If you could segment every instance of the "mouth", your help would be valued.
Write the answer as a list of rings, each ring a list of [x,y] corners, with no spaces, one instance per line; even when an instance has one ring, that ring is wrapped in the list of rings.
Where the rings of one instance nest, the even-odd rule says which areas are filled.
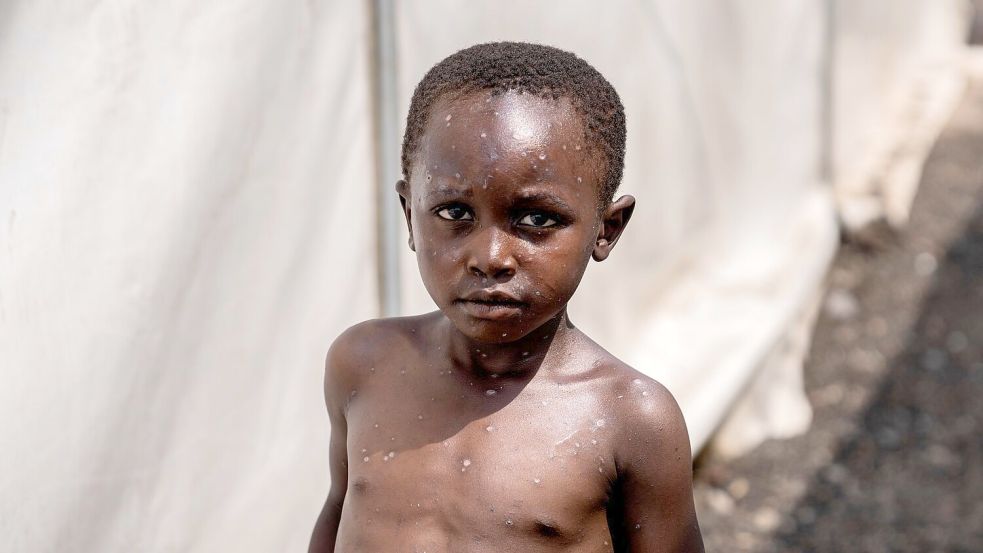
[[[511,318],[520,315],[528,305],[513,296],[500,292],[477,292],[455,300],[455,304],[461,306],[465,312],[476,318],[491,320],[499,320]]]

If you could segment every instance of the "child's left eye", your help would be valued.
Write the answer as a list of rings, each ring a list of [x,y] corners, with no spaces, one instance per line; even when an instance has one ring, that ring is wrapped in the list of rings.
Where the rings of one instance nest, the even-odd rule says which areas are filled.
[[[543,213],[534,213],[525,214],[517,223],[521,225],[539,228],[544,228],[551,227],[559,223],[555,218]]]

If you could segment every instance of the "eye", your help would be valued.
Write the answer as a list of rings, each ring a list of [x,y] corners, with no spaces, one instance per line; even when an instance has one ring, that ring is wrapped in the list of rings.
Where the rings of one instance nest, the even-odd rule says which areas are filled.
[[[537,228],[546,228],[554,226],[558,224],[558,220],[554,217],[542,212],[532,212],[523,216],[518,222],[518,224]]]
[[[468,208],[461,205],[452,205],[441,208],[435,212],[442,219],[454,221],[466,221],[473,220],[473,216]]]

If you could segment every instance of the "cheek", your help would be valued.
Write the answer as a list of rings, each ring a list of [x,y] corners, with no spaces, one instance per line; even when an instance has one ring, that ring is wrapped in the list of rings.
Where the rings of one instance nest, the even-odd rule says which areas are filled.
[[[416,246],[416,257],[420,274],[425,286],[434,300],[440,303],[440,298],[444,296],[446,290],[458,280],[460,272],[459,268],[462,262],[462,252],[455,241],[442,237],[440,229],[434,227],[431,221],[414,219],[414,239]]]
[[[463,255],[459,242],[453,235],[449,233],[431,218],[422,218],[418,219],[414,217],[414,240],[417,247],[417,257],[421,259],[429,258],[429,265],[446,265],[455,263],[460,261]]]
[[[553,300],[567,298],[574,292],[583,274],[593,248],[580,247],[580,237],[576,237],[573,244],[562,245],[555,245],[545,244],[522,254],[520,261],[530,279],[530,282],[545,299]]]

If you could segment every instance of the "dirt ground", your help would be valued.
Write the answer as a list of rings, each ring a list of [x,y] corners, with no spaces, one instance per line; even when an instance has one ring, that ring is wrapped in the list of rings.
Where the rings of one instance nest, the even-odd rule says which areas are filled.
[[[807,393],[815,410],[813,426],[805,435],[784,441],[769,441],[740,459],[727,461],[709,456],[698,460],[696,498],[707,551],[784,552],[983,552],[983,81],[977,78],[937,143],[926,166],[909,227],[897,234],[884,233],[874,242],[843,244],[829,275],[829,290],[806,366]]]

